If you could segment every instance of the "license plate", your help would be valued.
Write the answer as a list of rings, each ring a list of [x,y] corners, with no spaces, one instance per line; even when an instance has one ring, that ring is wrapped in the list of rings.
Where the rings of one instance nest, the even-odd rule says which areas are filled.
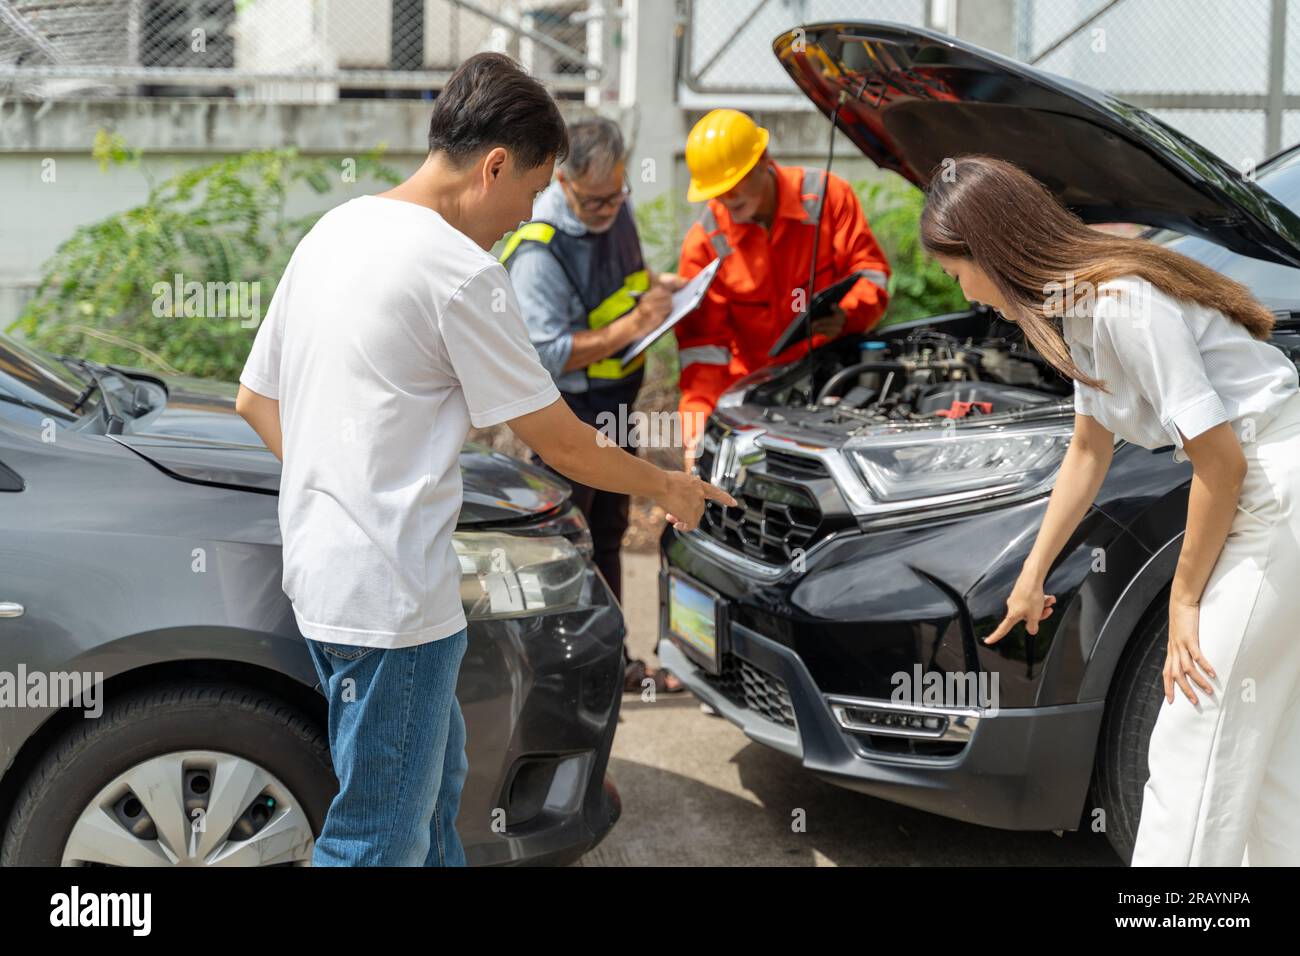
[[[670,572],[667,576],[667,628],[669,637],[691,658],[710,673],[717,674],[719,670],[719,653],[721,605],[715,593]]]

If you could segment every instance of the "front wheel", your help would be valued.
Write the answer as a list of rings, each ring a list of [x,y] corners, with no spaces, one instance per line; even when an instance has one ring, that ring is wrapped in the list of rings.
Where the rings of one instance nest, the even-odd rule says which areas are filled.
[[[1104,811],[1105,835],[1126,865],[1131,861],[1141,810],[1145,785],[1149,777],[1148,753],[1151,734],[1164,698],[1163,673],[1168,641],[1168,591],[1158,598],[1139,625],[1115,675],[1102,722],[1090,804]],[[1083,823],[1091,825],[1090,813]]]
[[[326,736],[300,712],[269,694],[232,683],[178,683],[135,691],[109,704],[98,719],[81,721],[53,746],[26,782],[10,816],[0,863],[21,866],[154,866],[307,865],[331,797],[337,790]]]

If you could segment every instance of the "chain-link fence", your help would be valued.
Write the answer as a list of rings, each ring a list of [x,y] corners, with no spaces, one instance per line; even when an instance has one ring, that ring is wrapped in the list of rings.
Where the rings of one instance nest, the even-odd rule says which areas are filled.
[[[780,33],[802,24],[841,19],[889,20],[924,27],[930,0],[740,0],[690,0],[687,22],[687,37],[683,78],[689,88],[706,93],[791,93],[796,88],[771,52],[771,41]]]
[[[218,95],[273,100],[327,101],[346,96],[425,96],[442,85],[456,65],[474,53],[487,49],[509,53],[556,90],[597,96],[618,72],[608,68],[618,23],[615,0],[0,0],[0,91],[33,97],[140,95]]]
[[[1015,58],[1108,92],[1145,109],[1199,141],[1234,164],[1251,163],[1300,139],[1300,0],[690,0],[682,77],[692,91],[709,94],[791,94],[795,88],[770,52],[773,37],[797,25],[826,20],[888,20],[918,26],[939,22],[961,36],[984,27],[982,21],[1005,21],[1013,27],[1002,47]]]
[[[617,0],[0,0],[0,93],[34,97],[142,95],[214,95],[277,101],[323,102],[354,96],[430,96],[464,58],[485,48],[510,53],[562,95],[580,95],[591,105],[607,103],[617,96],[618,54],[626,48],[624,4]],[[797,24],[836,19],[890,20],[915,25],[940,22],[962,35],[982,18],[1001,13],[1013,28],[1002,47],[1025,62],[1112,93],[1183,130],[1234,164],[1250,163],[1300,138],[1300,0],[679,0],[683,31],[676,76],[692,92],[716,95],[792,94],[793,86],[770,52],[771,38]],[[653,27],[672,31],[671,21]]]
[[[1235,165],[1250,166],[1284,146],[1300,141],[1300,0],[1018,0],[1016,56],[1039,67],[1111,93],[1183,131]]]

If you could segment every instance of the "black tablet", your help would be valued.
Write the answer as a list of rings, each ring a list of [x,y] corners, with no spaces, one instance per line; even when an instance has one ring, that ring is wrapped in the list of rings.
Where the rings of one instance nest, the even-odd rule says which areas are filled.
[[[830,314],[832,305],[838,304],[864,274],[862,271],[855,271],[814,294],[805,313],[797,315],[769,351],[769,356],[774,357],[780,354],[801,338],[807,337],[804,330],[805,314],[810,322]]]

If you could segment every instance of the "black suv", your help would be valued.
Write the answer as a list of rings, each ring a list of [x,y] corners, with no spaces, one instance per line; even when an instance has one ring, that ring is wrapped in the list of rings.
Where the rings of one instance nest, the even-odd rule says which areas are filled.
[[[755,373],[724,394],[705,431],[699,468],[747,507],[711,506],[699,531],[662,537],[660,658],[691,690],[756,741],[789,753],[829,782],[951,817],[1006,829],[1075,830],[1096,807],[1106,810],[1106,834],[1122,858],[1129,860],[1147,771],[1147,742],[1161,699],[1168,595],[1185,523],[1191,464],[1173,462],[1170,447],[1153,451],[1119,442],[1102,491],[1047,576],[1045,592],[1057,596],[1056,611],[1032,637],[1021,624],[994,647],[979,640],[999,624],[1019,569],[1034,542],[1073,425],[1072,386],[1026,346],[1014,326],[982,306],[834,342],[804,360]],[[1273,342],[1294,360],[1300,357],[1300,152],[1292,148],[1247,177],[1161,121],[1112,98],[936,33],[891,24],[837,23],[807,26],[777,38],[773,50],[801,88],[826,114],[844,91],[840,127],[870,159],[920,185],[945,156],[987,152],[1019,163],[1089,221],[1142,223],[1161,230],[1148,235],[1247,284],[1280,318]],[[962,691],[996,685],[996,706]]]

